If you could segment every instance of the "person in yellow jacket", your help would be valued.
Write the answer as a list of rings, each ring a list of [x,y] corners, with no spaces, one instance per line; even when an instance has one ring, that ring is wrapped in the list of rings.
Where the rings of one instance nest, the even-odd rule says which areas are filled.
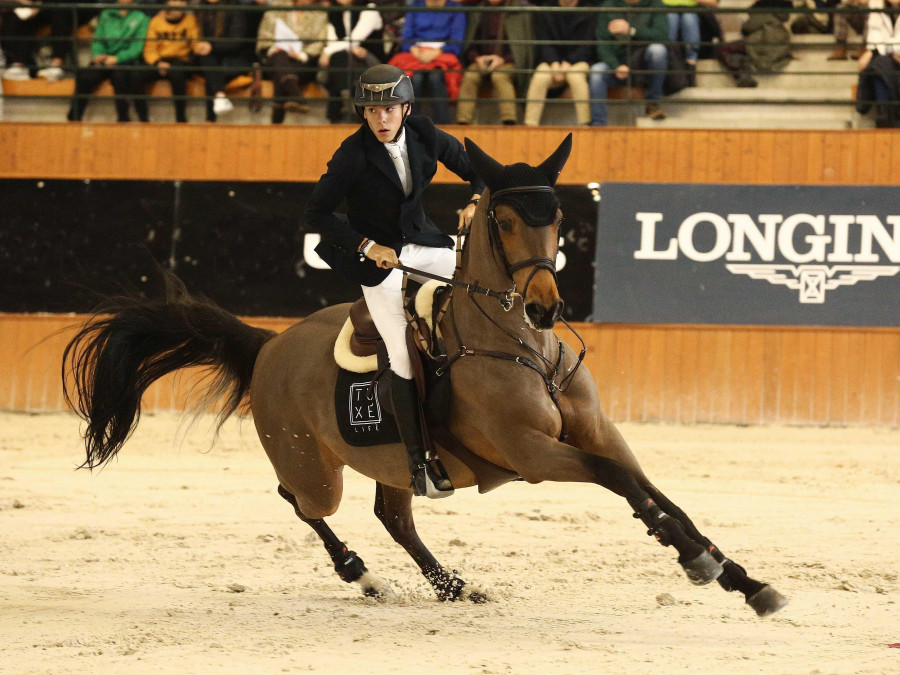
[[[143,51],[143,59],[148,67],[135,73],[134,87],[138,95],[135,105],[140,121],[148,121],[147,99],[142,97],[148,85],[159,79],[168,79],[171,84],[177,123],[187,122],[186,109],[187,79],[195,72],[194,56],[200,53],[203,45],[197,20],[193,13],[186,11],[187,0],[167,0],[164,8],[150,20]]]

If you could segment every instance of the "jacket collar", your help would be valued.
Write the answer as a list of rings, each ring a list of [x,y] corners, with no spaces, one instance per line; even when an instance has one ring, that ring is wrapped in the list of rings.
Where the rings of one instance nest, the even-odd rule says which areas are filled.
[[[395,184],[402,194],[403,190],[402,183],[388,151],[380,141],[372,134],[364,120],[363,127],[365,138],[366,157]],[[421,174],[422,151],[418,140],[418,135],[407,123],[405,127],[407,152],[413,184],[411,194],[415,193]]]

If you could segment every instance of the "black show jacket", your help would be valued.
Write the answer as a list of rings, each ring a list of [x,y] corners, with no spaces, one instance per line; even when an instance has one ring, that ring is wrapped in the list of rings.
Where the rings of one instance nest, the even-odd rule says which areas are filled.
[[[366,237],[399,253],[404,244],[411,243],[433,247],[453,247],[452,239],[442,233],[425,214],[421,203],[422,195],[436,173],[438,161],[472,186],[472,194],[480,194],[485,186],[475,173],[461,142],[435,126],[429,118],[410,116],[405,123],[407,149],[413,186],[409,195],[404,196],[400,178],[387,150],[365,123],[342,143],[328,163],[326,173],[321,176],[306,206],[306,221],[323,236],[315,252],[336,271],[365,286],[376,286],[390,273],[367,258],[361,262],[358,247]],[[334,213],[341,203],[346,203],[346,215]]]

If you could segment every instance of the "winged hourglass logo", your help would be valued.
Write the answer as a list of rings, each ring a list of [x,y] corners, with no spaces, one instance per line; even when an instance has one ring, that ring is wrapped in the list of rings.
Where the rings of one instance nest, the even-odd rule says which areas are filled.
[[[783,285],[790,289],[799,291],[799,302],[804,304],[811,303],[825,303],[825,292],[842,286],[854,285],[861,281],[870,281],[880,277],[896,276],[900,270],[900,266],[878,265],[833,265],[749,264],[725,264],[726,269],[735,274],[747,274],[751,279],[765,280],[772,284]]]

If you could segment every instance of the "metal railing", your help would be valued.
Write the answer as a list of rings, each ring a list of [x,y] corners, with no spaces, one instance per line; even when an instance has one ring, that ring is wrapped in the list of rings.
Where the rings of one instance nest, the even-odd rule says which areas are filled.
[[[70,62],[65,65],[65,70],[75,76],[91,67],[82,63],[89,40],[77,36],[76,29],[85,23],[80,17],[122,7],[145,12],[150,18],[166,6],[159,3],[118,5],[107,3],[61,3],[45,2],[39,5],[41,13],[64,12],[69,14],[70,34],[64,35],[22,36],[8,35],[6,29],[0,30],[0,47],[19,41],[52,47],[64,44],[66,49],[53,51],[67,54]],[[603,17],[621,13],[621,8],[599,7],[566,8],[539,6],[471,6],[432,8],[393,4],[374,7],[385,16],[401,16],[413,11],[466,13],[493,12],[530,15],[534,22],[547,15],[593,13],[602,21]],[[688,98],[663,98],[666,105],[723,106],[754,103],[782,106],[843,106],[849,109],[855,104],[848,89],[846,99],[834,96],[800,97],[787,94],[779,98],[714,97],[695,95]],[[627,10],[635,15],[688,13],[722,15],[771,14],[784,11],[794,16],[811,15],[868,14],[868,8],[845,7],[823,8],[794,7],[785,10],[742,8],[666,7],[651,8],[634,7]],[[217,3],[212,5],[190,4],[183,8],[199,16],[208,11],[241,12],[260,20],[264,12],[289,9],[323,12],[363,11],[371,8],[364,5],[342,6],[241,5]],[[245,69],[234,66],[205,66],[204,72],[221,71],[231,75],[261,71],[265,77],[270,74],[256,50],[257,36],[247,34],[239,38],[201,36],[199,40],[220,44],[241,44],[247,60]],[[622,85],[626,96],[589,100],[590,104],[603,103],[610,106],[631,106],[648,102],[637,83],[646,76],[660,73],[692,75],[693,69],[656,71],[645,68],[632,69]],[[297,64],[295,71],[321,83],[324,77],[346,77],[346,84],[351,84],[359,69],[332,66],[322,69],[313,58],[307,64]],[[620,41],[548,41],[534,37],[527,46],[537,52],[543,45],[596,47]],[[502,99],[491,96],[478,96],[478,103],[498,103],[511,100],[521,107],[528,100],[522,87],[518,87],[516,99]],[[382,39],[398,45],[402,37],[398,21],[390,24],[386,21]],[[145,91],[101,97],[91,93],[82,95],[86,99],[152,99]],[[507,71],[518,81],[526,81],[534,71],[534,64],[515,67]],[[802,70],[792,69],[791,75],[806,77],[835,75],[833,70],[811,68]],[[833,37],[823,34],[821,43],[791,42],[792,50],[821,49]],[[157,70],[156,66],[139,61],[117,67],[136,72]],[[194,74],[199,72],[197,64],[172,62],[171,70]],[[35,8],[28,2],[1,2],[0,9]],[[702,48],[720,48],[725,41],[718,39],[692,43]],[[684,39],[662,41],[667,46],[684,48],[688,43]],[[188,96],[179,97],[189,101],[207,100],[206,96]],[[289,98],[278,96],[269,99],[274,103],[285,103]],[[756,46],[774,46],[782,43],[756,42]],[[631,42],[632,47],[640,48],[647,43]],[[343,97],[325,96],[319,100],[335,100]],[[464,47],[462,39],[451,43]],[[888,102],[887,107],[898,106],[898,102]],[[428,98],[419,98],[422,103],[430,103]],[[866,100],[869,105],[879,104],[874,100]],[[0,24],[6,17],[0,13]]]

